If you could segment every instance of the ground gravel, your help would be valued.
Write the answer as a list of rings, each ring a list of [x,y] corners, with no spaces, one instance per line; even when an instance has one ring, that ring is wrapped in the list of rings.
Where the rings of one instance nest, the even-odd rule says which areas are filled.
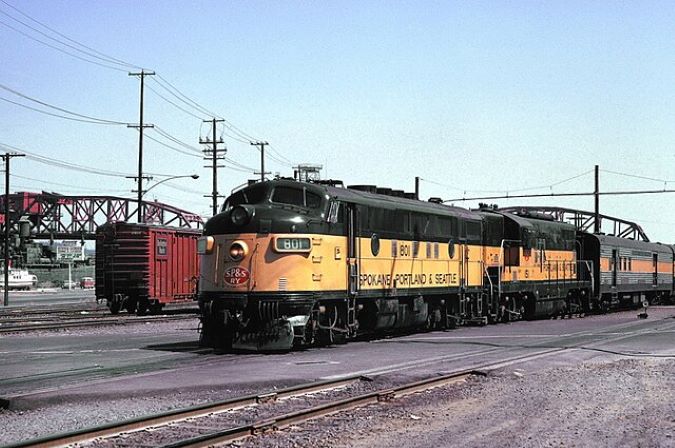
[[[483,378],[475,377],[465,383],[432,390],[392,402],[343,413],[240,442],[236,446],[251,448],[288,447],[353,447],[358,448],[403,447],[675,447],[675,359],[623,359],[607,363],[588,363],[572,368],[560,368],[530,373],[526,371],[509,369],[500,371]]]

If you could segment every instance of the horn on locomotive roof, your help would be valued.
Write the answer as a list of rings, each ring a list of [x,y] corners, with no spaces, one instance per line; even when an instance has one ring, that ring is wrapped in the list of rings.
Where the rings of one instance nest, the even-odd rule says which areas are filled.
[[[310,180],[311,183],[313,183],[321,185],[325,185],[333,187],[340,187],[344,188],[344,183],[342,180],[328,179],[320,180],[316,179],[318,180]]]

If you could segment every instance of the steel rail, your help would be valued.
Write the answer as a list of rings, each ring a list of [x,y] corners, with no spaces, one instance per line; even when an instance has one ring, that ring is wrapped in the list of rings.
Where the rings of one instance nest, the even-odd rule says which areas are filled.
[[[472,375],[486,376],[486,371],[502,368],[509,365],[525,362],[574,349],[586,349],[593,346],[631,337],[635,334],[623,334],[589,344],[577,343],[555,347],[543,347],[535,353],[522,354],[496,360],[464,370],[454,372],[391,388],[384,389],[319,405],[305,409],[257,421],[252,424],[228,429],[183,440],[167,446],[172,448],[185,447],[206,447],[214,444],[231,442],[254,435],[285,428],[291,425],[346,410],[393,399],[431,388],[462,381]],[[323,390],[332,389],[358,381],[363,375],[357,375],[332,380],[291,387],[270,393],[258,394],[211,403],[139,418],[17,443],[4,448],[37,448],[54,447],[85,442],[101,437],[114,437],[126,432],[161,426],[193,418],[203,417],[261,403]],[[566,336],[573,337],[589,336],[585,332]]]
[[[281,429],[316,418],[381,402],[388,401],[417,392],[454,383],[464,381],[471,375],[485,375],[477,371],[469,370],[426,379],[406,384],[393,388],[384,389],[319,405],[309,408],[281,415],[274,418],[255,422],[251,424],[208,434],[166,445],[167,448],[198,448],[212,446],[216,444],[233,442],[237,440],[262,433]]]
[[[15,319],[30,316],[44,317],[55,316],[72,316],[81,317],[86,314],[90,316],[103,315],[107,317],[113,317],[109,309],[105,306],[94,308],[81,308],[59,309],[54,310],[48,309],[18,309],[5,312],[0,311],[0,322],[10,319]],[[196,304],[193,306],[166,306],[157,314],[151,314],[154,316],[163,315],[184,314],[200,312]],[[121,316],[129,316],[133,314],[120,313]]]
[[[165,448],[203,448],[225,443],[230,443],[248,437],[282,429],[317,418],[343,411],[391,400],[422,391],[463,381],[472,376],[487,376],[486,371],[514,363],[524,362],[568,350],[565,348],[554,348],[539,351],[535,353],[515,356],[490,363],[467,370],[458,371],[405,384],[397,387],[384,389],[319,405],[305,409],[258,421],[251,424],[227,429],[187,439],[165,446]]]
[[[112,423],[90,428],[48,436],[5,446],[4,448],[45,448],[60,447],[76,443],[83,443],[101,437],[110,437],[125,432],[141,430],[150,427],[164,425],[191,418],[200,417],[215,413],[219,413],[267,402],[345,386],[361,380],[364,376],[358,375],[334,380],[317,382],[299,385],[267,393],[249,395],[206,404],[189,407],[124,421]]]
[[[63,329],[67,328],[86,327],[104,325],[124,325],[136,323],[163,322],[173,320],[181,320],[194,318],[194,316],[188,315],[175,315],[171,316],[160,315],[148,317],[133,317],[112,319],[107,317],[75,321],[43,323],[28,325],[20,325],[0,326],[0,333],[10,333],[42,330]]]

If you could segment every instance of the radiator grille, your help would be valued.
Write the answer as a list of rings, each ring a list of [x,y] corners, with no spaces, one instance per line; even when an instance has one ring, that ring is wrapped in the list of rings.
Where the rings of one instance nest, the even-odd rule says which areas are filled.
[[[287,291],[287,286],[288,282],[287,278],[280,277],[278,283],[278,287],[279,291]]]

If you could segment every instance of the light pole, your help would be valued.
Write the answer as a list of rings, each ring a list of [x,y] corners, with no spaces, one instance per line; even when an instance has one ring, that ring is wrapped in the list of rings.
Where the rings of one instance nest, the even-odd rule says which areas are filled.
[[[159,181],[150,187],[146,190],[144,190],[140,196],[140,200],[138,204],[139,214],[143,204],[142,198],[151,190],[161,184],[168,181],[177,179],[182,178],[187,178],[198,179],[200,175],[194,174],[189,175],[180,175],[168,177]]]

